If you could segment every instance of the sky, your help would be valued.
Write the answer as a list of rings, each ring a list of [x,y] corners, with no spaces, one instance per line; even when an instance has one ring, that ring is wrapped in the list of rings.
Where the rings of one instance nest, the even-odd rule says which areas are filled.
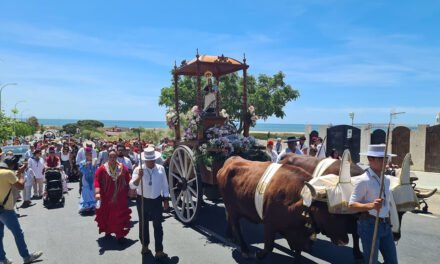
[[[349,112],[354,112],[354,123],[388,123],[390,111],[403,112],[394,122],[405,124],[435,124],[435,118],[440,109],[440,1],[377,1],[319,0],[249,1],[230,0],[216,1],[143,1],[139,0],[123,1],[65,1],[49,0],[29,1],[1,0],[0,5],[0,83],[18,83],[7,87],[2,92],[2,107],[8,115],[16,105],[22,118],[33,114],[39,118],[160,121],[165,119],[166,108],[157,105],[161,88],[170,85],[170,71],[176,61],[193,59],[197,48],[201,54],[224,55],[241,60],[245,52],[250,74],[274,74],[280,71],[285,73],[287,83],[300,92],[300,97],[284,106],[286,116],[282,119],[270,117],[267,123],[308,124],[350,124]]]

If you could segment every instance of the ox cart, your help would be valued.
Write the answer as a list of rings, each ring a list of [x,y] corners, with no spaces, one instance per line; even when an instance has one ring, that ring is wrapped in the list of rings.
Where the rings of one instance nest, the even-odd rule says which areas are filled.
[[[195,221],[202,205],[204,195],[207,199],[214,200],[220,198],[217,186],[216,174],[228,156],[233,155],[238,155],[255,160],[268,160],[267,154],[262,150],[263,146],[258,146],[253,138],[249,137],[252,113],[250,113],[247,100],[247,84],[244,80],[241,98],[235,98],[242,102],[241,115],[242,125],[242,133],[238,133],[232,122],[228,122],[228,118],[221,109],[219,82],[220,77],[239,71],[243,71],[243,79],[246,80],[248,66],[244,57],[242,62],[232,58],[221,56],[198,55],[198,51],[196,57],[188,62],[184,61],[178,68],[175,64],[172,72],[174,81],[174,98],[175,108],[167,113],[167,123],[172,119],[170,128],[174,128],[176,142],[174,150],[169,160],[169,168],[168,177],[170,189],[170,194],[176,218],[185,224],[189,224]],[[180,76],[190,76],[195,83],[196,91],[195,105],[192,110],[191,117],[182,131],[183,123],[179,97],[179,82]],[[202,91],[202,81],[207,84]],[[207,157],[211,158],[209,163]],[[213,156],[222,158],[212,158]]]

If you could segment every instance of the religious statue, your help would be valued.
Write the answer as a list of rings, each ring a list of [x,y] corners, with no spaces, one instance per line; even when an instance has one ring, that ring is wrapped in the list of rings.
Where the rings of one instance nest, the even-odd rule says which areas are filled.
[[[212,73],[208,71],[208,72],[205,73],[205,77],[207,78],[207,84],[204,89],[205,93],[204,100],[204,104],[203,111],[207,113],[215,113],[216,105],[217,104],[216,99],[218,88],[217,86],[213,85],[212,78]]]

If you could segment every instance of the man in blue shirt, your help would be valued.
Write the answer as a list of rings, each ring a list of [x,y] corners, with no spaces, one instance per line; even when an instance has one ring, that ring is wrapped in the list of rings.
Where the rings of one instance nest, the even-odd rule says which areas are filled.
[[[297,142],[300,140],[294,136],[286,138],[288,140],[284,142],[288,144],[288,147],[281,152],[278,156],[277,161],[277,163],[281,161],[287,153],[294,153],[298,155],[302,155],[302,153],[297,147]]]

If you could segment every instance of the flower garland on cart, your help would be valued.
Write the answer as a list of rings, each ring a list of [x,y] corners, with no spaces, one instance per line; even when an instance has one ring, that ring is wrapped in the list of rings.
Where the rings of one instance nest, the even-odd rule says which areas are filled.
[[[167,110],[166,117],[166,121],[167,125],[170,129],[174,129],[178,122],[179,117],[176,110],[173,110],[175,109],[171,107]]]
[[[187,112],[185,116],[187,123],[187,127],[184,128],[184,140],[193,140],[197,139],[198,128],[201,122],[201,112],[198,107],[199,106],[193,106],[191,110]]]
[[[264,151],[259,150],[265,148],[258,145],[255,138],[251,136],[245,137],[241,134],[239,134],[233,123],[225,122],[225,124],[221,126],[217,125],[206,130],[205,133],[205,137],[208,141],[200,146],[199,147],[195,158],[201,163],[210,166],[215,163],[223,163],[229,156],[237,155],[248,159],[265,161],[271,159]],[[249,113],[253,121],[253,126],[255,125],[257,118],[255,114],[255,110],[252,105],[248,110]],[[229,116],[223,108],[219,115],[228,119],[229,121]]]

